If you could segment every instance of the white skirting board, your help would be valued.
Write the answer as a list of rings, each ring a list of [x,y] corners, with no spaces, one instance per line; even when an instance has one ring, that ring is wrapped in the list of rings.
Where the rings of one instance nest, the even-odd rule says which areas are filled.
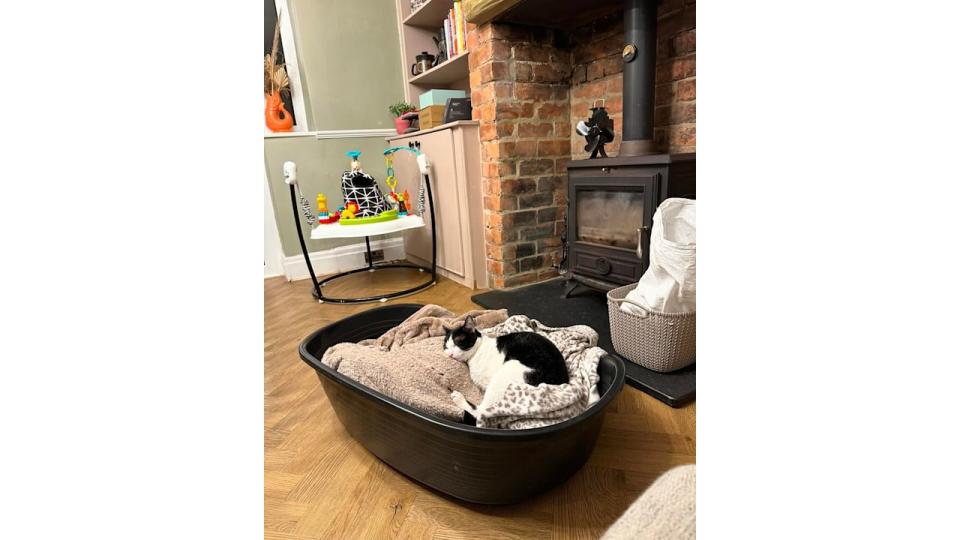
[[[366,247],[364,242],[358,243],[310,253],[310,260],[317,278],[322,280],[321,276],[367,267],[365,259]],[[404,242],[402,237],[371,240],[371,250],[384,250],[384,261],[396,260],[405,258]],[[303,255],[298,255],[285,257],[283,261],[284,274],[289,281],[308,279],[309,275]]]

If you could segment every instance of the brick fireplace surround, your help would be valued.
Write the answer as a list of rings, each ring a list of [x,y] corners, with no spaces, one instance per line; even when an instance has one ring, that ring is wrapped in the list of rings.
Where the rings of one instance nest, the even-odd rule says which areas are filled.
[[[565,225],[567,197],[566,161],[589,157],[583,150],[584,140],[573,131],[573,124],[588,117],[594,101],[601,98],[615,122],[616,139],[606,149],[611,156],[617,156],[622,130],[622,79],[623,15],[619,13],[596,20],[572,32],[489,22],[468,30],[470,82],[474,119],[480,122],[487,269],[491,288],[503,288],[542,280],[558,275],[554,265],[561,259],[561,238]],[[654,121],[654,137],[658,152],[696,152],[695,117],[696,90],[695,67],[695,0],[663,0],[658,9],[657,54]]]

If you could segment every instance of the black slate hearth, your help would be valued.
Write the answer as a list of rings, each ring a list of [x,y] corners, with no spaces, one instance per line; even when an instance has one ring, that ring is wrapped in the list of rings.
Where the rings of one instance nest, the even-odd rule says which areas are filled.
[[[550,326],[568,326],[578,324],[588,325],[596,330],[599,336],[598,345],[611,354],[616,354],[612,345],[605,293],[585,287],[578,288],[566,298],[562,298],[565,280],[561,277],[518,288],[485,292],[472,296],[474,302],[488,309],[506,308],[510,315],[523,314]],[[696,377],[695,364],[680,371],[669,373],[657,373],[625,360],[626,370],[626,382],[673,407],[680,407],[694,399]]]

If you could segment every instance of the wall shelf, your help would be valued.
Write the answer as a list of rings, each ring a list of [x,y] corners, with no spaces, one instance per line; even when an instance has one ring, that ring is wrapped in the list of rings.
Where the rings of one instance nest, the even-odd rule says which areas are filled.
[[[469,66],[466,51],[423,73],[414,76],[411,72],[411,67],[416,61],[416,56],[424,52],[434,55],[438,54],[437,45],[432,39],[442,31],[444,20],[454,6],[454,0],[429,0],[411,13],[410,0],[396,0],[397,12],[397,23],[400,41],[404,75],[404,100],[417,106],[420,94],[432,89],[464,90],[469,96]]]
[[[434,173],[431,177],[433,188],[432,199],[437,205],[436,251],[432,253],[424,248],[430,246],[426,227],[404,231],[406,257],[413,262],[435,260],[437,271],[446,277],[471,288],[487,288],[485,255],[479,132],[479,121],[454,121],[429,129],[388,138],[392,146],[404,146],[415,141],[423,153],[429,156]],[[418,105],[421,94],[433,89],[461,90],[470,95],[469,52],[465,51],[418,75],[411,74],[411,66],[422,51],[437,56],[438,50],[433,38],[441,32],[444,20],[454,6],[454,0],[429,0],[412,13],[409,0],[396,0],[397,26],[400,39],[400,50],[404,73],[404,98],[409,103]],[[412,155],[400,152],[394,164],[397,178],[416,178],[418,174],[417,164]]]
[[[469,77],[468,52],[464,52],[427,71],[409,79],[409,83],[419,86],[445,85],[460,81]]]
[[[622,13],[624,8],[624,0],[593,0],[587,3],[580,0],[497,0],[499,1],[470,2],[469,22],[481,24],[488,21],[503,22],[533,26],[572,30],[611,13]]]
[[[452,6],[452,0],[429,0],[417,10],[404,18],[402,22],[404,25],[425,28],[433,30],[443,26],[443,22]]]

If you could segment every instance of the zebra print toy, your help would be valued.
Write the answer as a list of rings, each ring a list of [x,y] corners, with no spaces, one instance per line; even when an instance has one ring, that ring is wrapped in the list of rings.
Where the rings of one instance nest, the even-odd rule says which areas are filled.
[[[312,209],[308,200],[303,196],[298,184],[295,184],[295,188],[300,201],[301,208],[306,222],[311,226],[313,226],[317,218],[312,214]]]
[[[344,201],[351,201],[356,202],[359,208],[356,217],[370,217],[378,215],[391,208],[372,176],[361,171],[345,171],[341,178],[341,184]]]
[[[392,208],[380,190],[374,178],[362,170],[359,161],[360,151],[351,151],[346,153],[351,159],[351,170],[344,172],[341,178],[341,187],[345,205],[351,201],[357,203],[358,209],[355,218],[376,216]]]
[[[418,199],[418,214],[423,217],[425,208],[425,189],[424,180],[421,174],[421,180],[419,188]]]

